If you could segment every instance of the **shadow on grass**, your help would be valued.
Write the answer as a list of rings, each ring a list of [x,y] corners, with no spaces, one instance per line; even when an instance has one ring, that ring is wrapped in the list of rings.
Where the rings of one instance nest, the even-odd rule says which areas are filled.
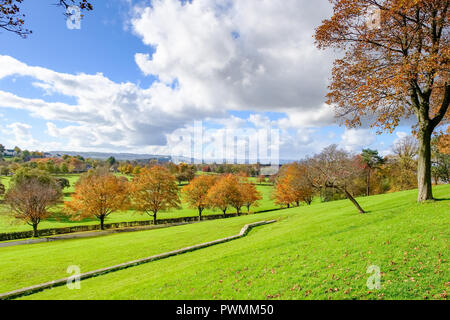
[[[446,201],[450,200],[450,198],[434,198],[434,200],[431,200],[431,202],[436,201]]]

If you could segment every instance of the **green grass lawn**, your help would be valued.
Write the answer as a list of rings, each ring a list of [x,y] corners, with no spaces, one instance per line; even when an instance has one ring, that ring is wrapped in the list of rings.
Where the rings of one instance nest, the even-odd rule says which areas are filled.
[[[85,219],[81,221],[71,221],[62,211],[64,206],[61,204],[52,209],[53,215],[39,224],[39,229],[56,228],[60,228],[73,226],[99,224],[99,220],[94,218],[90,219]],[[30,226],[14,218],[8,205],[4,204],[0,204],[0,233],[24,231],[33,230]],[[111,223],[135,221],[152,220],[152,217],[132,210],[112,213],[105,221],[105,223]],[[266,185],[257,185],[257,189],[261,192],[263,198],[259,203],[259,207],[251,207],[251,212],[270,210],[280,208],[273,203],[271,195],[274,186]],[[165,212],[158,213],[158,219],[175,218],[189,216],[197,216],[199,211],[188,207],[184,202],[181,209],[175,209]],[[70,195],[74,190],[74,183],[78,180],[80,175],[76,174],[57,175],[69,179],[71,185],[70,188],[64,189],[64,201],[70,201]],[[214,210],[205,210],[202,215],[220,214],[222,211]],[[10,177],[2,177],[2,182],[8,189],[9,185]],[[226,213],[235,213],[236,209],[230,208]],[[242,210],[246,213],[246,207]]]
[[[360,215],[348,200],[316,204],[302,207],[164,229],[94,238],[4,248],[0,248],[0,271],[2,276],[0,291],[6,291],[69,275],[64,272],[69,265],[79,265],[83,272],[134,259],[237,233],[245,223],[276,218],[276,223],[253,229],[247,237],[193,252],[81,281],[81,290],[70,290],[64,286],[41,292],[24,298],[29,299],[446,299],[450,277],[448,257],[450,185],[435,187],[435,196],[444,200],[419,205],[415,202],[417,191],[407,191],[358,199],[368,214]],[[370,265],[380,266],[381,274],[381,289],[368,290],[366,282],[371,275],[365,272]]]

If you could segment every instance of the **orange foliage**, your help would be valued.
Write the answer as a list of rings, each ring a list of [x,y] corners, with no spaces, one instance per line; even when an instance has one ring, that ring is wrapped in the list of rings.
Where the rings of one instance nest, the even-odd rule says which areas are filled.
[[[112,213],[119,210],[125,210],[129,208],[128,185],[128,181],[124,178],[117,177],[111,174],[94,172],[95,173],[84,174],[75,185],[75,191],[70,202],[65,202],[66,211],[72,214],[75,219],[80,219],[96,217],[101,221],[101,229],[104,230],[104,220]]]
[[[303,202],[310,204],[312,201],[314,191],[312,186],[308,180],[306,166],[300,164],[295,163],[284,166],[279,178],[277,180],[275,191],[275,204],[284,205],[290,208],[290,204],[295,203],[298,205]]]
[[[249,213],[250,212],[250,208],[252,205],[257,207],[258,206],[258,202],[257,201],[262,199],[261,195],[257,190],[254,184],[250,183],[241,183],[240,186],[242,195],[244,200],[244,204],[247,208],[247,212]]]
[[[209,204],[207,195],[209,191],[215,183],[218,177],[211,175],[202,175],[193,179],[188,185],[183,188],[183,194],[185,199],[190,206],[198,209],[200,220],[203,211]]]
[[[443,154],[445,154],[449,155],[450,153],[450,125],[447,129],[446,133],[442,133],[438,138],[438,144],[437,142],[439,152]]]
[[[438,126],[444,125],[450,121],[450,114],[448,110],[450,102],[450,49],[448,32],[449,26],[449,0],[385,0],[381,1],[365,0],[331,0],[333,6],[333,16],[316,29],[315,39],[319,49],[334,48],[344,51],[344,56],[334,62],[327,104],[335,106],[336,115],[349,127],[361,126],[363,122],[392,133],[402,120],[414,116],[413,129],[419,141],[418,168],[418,202],[433,199],[431,185],[431,135]],[[374,25],[369,18],[370,12],[376,12],[379,17]]]
[[[239,215],[242,206],[245,204],[245,200],[242,194],[240,186],[240,178],[237,176],[232,174],[228,174],[221,177],[217,182],[210,190],[208,194],[208,200],[211,207],[218,208],[225,214],[228,207],[234,207]]]
[[[132,182],[131,189],[131,196],[133,203],[133,207],[137,210],[145,213],[153,217],[154,224],[156,224],[157,216],[157,212],[168,210],[172,208],[180,208],[180,199],[175,177],[165,168],[157,165],[147,168],[142,168],[137,176],[135,176]]]
[[[288,206],[287,207],[289,208],[291,204],[295,202],[297,198],[293,189],[292,184],[293,176],[289,175],[283,175],[278,178],[276,183],[275,190],[275,204]]]

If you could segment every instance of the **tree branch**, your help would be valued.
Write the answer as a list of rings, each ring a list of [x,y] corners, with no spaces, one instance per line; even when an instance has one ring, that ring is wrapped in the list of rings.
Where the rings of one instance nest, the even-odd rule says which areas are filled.
[[[445,83],[445,92],[443,101],[439,110],[435,116],[431,121],[432,128],[434,129],[440,122],[443,118],[447,112],[449,106],[450,100],[450,85],[449,83]]]

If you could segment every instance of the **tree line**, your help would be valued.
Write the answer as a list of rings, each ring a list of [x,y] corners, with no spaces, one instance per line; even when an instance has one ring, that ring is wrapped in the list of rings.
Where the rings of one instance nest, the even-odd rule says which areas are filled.
[[[244,177],[230,174],[222,175],[201,175],[192,179],[190,183],[180,190],[175,176],[165,167],[157,165],[142,168],[131,180],[124,176],[116,175],[104,168],[92,169],[81,175],[79,179],[74,186],[75,190],[70,201],[65,201],[63,212],[70,219],[75,221],[87,218],[97,218],[100,222],[100,227],[103,231],[105,219],[116,211],[133,210],[151,216],[155,225],[158,213],[172,209],[180,209],[182,198],[189,207],[197,209],[200,221],[205,209],[220,209],[225,215],[229,208],[235,208],[238,215],[245,206],[249,213],[251,206],[258,206],[257,200],[263,199],[254,184],[250,183]],[[6,203],[10,205],[15,217],[24,221],[33,228],[33,236],[38,237],[38,223],[50,216],[50,209],[62,201],[63,197],[62,189],[67,186],[66,182],[39,169],[22,168],[11,178],[11,185],[4,198]]]
[[[292,205],[298,205],[302,202],[310,204],[314,196],[319,196],[324,201],[336,200],[346,198],[350,200],[357,208],[360,213],[364,213],[364,210],[355,199],[357,197],[414,189],[418,187],[418,141],[412,136],[407,136],[394,143],[392,150],[393,154],[383,157],[379,155],[377,150],[365,149],[359,154],[354,154],[338,148],[337,145],[331,145],[315,155],[304,160],[283,166],[275,179],[275,189],[274,198],[276,203],[288,207]],[[432,143],[432,172],[434,183],[450,183],[450,154],[438,144],[437,137]]]

